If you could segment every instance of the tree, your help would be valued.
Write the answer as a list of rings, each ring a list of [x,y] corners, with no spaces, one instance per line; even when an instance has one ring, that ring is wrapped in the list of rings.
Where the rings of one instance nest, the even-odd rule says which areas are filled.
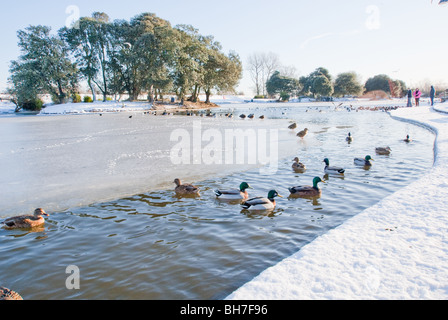
[[[332,83],[330,81],[327,77],[323,75],[319,75],[319,76],[314,77],[312,88],[312,91],[314,95],[321,96],[330,96],[332,95],[334,91]]]
[[[242,76],[242,65],[239,57],[236,53],[232,52],[227,56],[219,51],[221,46],[217,46],[213,48],[209,48],[209,55],[208,60],[204,67],[204,89],[206,96],[206,103],[210,103],[210,96],[213,89],[223,92],[230,91],[235,91],[235,88]]]
[[[372,91],[379,90],[385,91],[387,93],[391,93],[390,90],[390,81],[392,81],[392,79],[388,76],[384,74],[380,74],[368,79],[365,84],[365,85],[366,92]]]
[[[171,74],[173,78],[173,82],[179,99],[184,99],[188,92],[192,92],[191,99],[194,103],[197,100],[200,89],[204,82],[204,67],[208,60],[208,53],[204,43],[210,40],[200,35],[198,30],[188,25],[180,25],[175,27],[175,39],[172,39],[176,44],[174,63],[173,69]]]
[[[109,44],[107,25],[109,21],[109,17],[104,13],[95,12],[91,18],[87,17],[81,18],[76,28],[71,28],[65,27],[59,30],[59,35],[67,44],[74,55],[81,72],[86,80],[93,97],[93,101],[96,101],[95,84],[100,89],[103,94],[103,101],[106,101],[108,91],[107,66],[107,48]]]
[[[264,64],[261,55],[257,54],[252,54],[248,59],[248,68],[252,81],[254,82],[256,95],[260,97],[262,90],[262,72]]]
[[[252,79],[255,85],[255,90],[257,95],[266,95],[266,83],[275,71],[278,70],[281,66],[277,55],[273,53],[255,53],[249,56],[248,63],[249,67],[248,68]]]
[[[307,95],[311,93],[314,97],[319,96],[330,96],[333,94],[334,90],[332,82],[332,78],[329,72],[326,68],[319,67],[312,72],[306,77],[302,77],[298,80],[302,88],[300,92],[302,94]]]
[[[19,99],[18,103],[22,104],[29,99],[36,99],[38,94],[47,93],[51,95],[55,103],[63,103],[68,96],[76,91],[78,82],[78,70],[75,64],[70,61],[64,42],[58,37],[50,34],[51,28],[44,26],[29,26],[27,29],[18,31],[19,45],[22,54],[17,61],[12,61],[10,68],[10,80]]]
[[[300,84],[299,80],[281,75],[279,71],[275,71],[266,84],[267,91],[270,96],[280,95],[282,100],[288,100],[290,96],[297,94],[300,89]]]
[[[362,94],[363,88],[357,77],[356,73],[352,72],[345,72],[347,73],[342,73],[338,75],[335,81],[334,90],[334,95],[340,97],[347,95],[354,95],[356,96]]]

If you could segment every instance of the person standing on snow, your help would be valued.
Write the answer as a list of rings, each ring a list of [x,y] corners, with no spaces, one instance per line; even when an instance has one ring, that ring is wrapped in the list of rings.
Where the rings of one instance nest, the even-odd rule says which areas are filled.
[[[419,102],[422,94],[420,90],[417,88],[415,92],[414,91],[414,96],[416,104],[416,106],[419,106]]]
[[[432,85],[431,87],[430,94],[431,106],[435,105],[434,104],[434,100],[436,93],[435,89]]]
[[[407,98],[408,96],[407,107],[412,107],[412,90],[409,89],[408,91]]]

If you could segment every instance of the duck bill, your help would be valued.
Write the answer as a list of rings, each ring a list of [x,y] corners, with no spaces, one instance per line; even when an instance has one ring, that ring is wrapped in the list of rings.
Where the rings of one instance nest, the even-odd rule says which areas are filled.
[[[278,196],[278,197],[283,198],[283,196],[279,195]]]

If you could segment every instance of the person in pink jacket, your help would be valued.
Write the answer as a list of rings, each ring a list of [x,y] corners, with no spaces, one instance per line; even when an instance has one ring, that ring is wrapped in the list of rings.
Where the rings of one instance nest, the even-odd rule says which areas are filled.
[[[419,106],[419,101],[420,99],[422,94],[420,90],[417,88],[413,95],[414,95],[415,100],[416,104],[416,106]]]

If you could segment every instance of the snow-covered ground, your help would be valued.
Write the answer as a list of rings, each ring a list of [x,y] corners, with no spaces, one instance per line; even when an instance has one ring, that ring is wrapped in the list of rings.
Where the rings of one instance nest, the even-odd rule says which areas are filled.
[[[351,219],[339,227],[318,238],[297,253],[264,272],[229,296],[227,300],[306,300],[310,299],[337,300],[364,299],[368,300],[385,299],[389,300],[422,299],[448,299],[448,114],[437,112],[428,106],[416,108],[403,108],[391,112],[391,117],[420,124],[434,130],[437,135],[434,166],[426,176],[385,199]],[[435,106],[436,110],[448,112],[448,103]]]

